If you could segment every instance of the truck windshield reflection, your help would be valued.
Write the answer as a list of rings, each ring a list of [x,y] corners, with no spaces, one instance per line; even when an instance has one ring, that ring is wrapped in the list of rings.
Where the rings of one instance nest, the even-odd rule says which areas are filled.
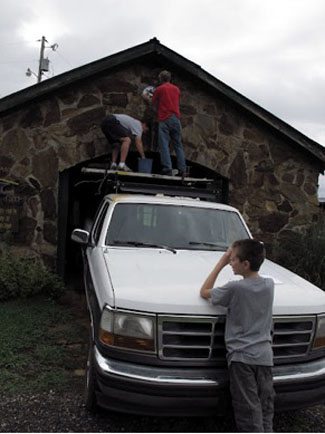
[[[246,238],[250,236],[237,213],[230,211],[187,206],[148,204],[119,203],[115,206],[112,217],[106,236],[105,245],[131,245],[127,242],[131,240],[134,247],[146,247],[161,246],[172,249],[203,250],[225,250],[236,240]]]

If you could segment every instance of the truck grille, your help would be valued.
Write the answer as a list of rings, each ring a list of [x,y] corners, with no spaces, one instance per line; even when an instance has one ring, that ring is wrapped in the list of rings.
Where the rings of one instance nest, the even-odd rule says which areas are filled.
[[[158,316],[158,331],[159,355],[161,359],[196,361],[203,361],[210,360],[225,361],[226,351],[224,341],[225,317],[196,317],[180,316],[176,317]]]
[[[159,356],[161,359],[175,361],[179,360],[186,361],[212,361],[225,362],[226,350],[224,341],[225,317],[200,317],[180,316],[174,317],[162,315],[158,317],[158,334]],[[303,358],[307,355],[311,345],[314,333],[315,325],[315,317],[309,316],[300,316],[298,317],[274,317],[273,349],[275,362],[293,358],[297,359]]]
[[[274,360],[280,360],[288,358],[304,358],[308,353],[314,336],[315,324],[315,317],[311,316],[291,317],[274,317],[274,324],[273,343],[272,343],[274,355]]]

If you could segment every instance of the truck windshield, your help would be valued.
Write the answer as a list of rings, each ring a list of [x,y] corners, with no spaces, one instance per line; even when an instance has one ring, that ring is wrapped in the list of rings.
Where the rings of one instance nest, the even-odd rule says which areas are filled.
[[[115,205],[112,217],[106,236],[106,245],[133,245],[138,248],[137,243],[147,244],[167,246],[174,249],[203,250],[225,250],[236,240],[250,237],[238,214],[230,211],[186,206],[151,204],[130,204],[124,203]]]

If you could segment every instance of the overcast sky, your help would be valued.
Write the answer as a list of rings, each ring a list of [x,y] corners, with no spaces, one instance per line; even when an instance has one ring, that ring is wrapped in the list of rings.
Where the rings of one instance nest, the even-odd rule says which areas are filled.
[[[325,0],[118,0],[27,0],[0,0],[0,98],[35,83],[37,78],[25,76],[27,67],[37,74],[41,36],[46,36],[49,46],[58,43],[58,50],[46,49],[45,55],[50,58],[50,77],[157,37],[161,43],[199,65],[211,74],[319,143],[325,144]],[[325,178],[321,177],[320,195],[325,197]]]

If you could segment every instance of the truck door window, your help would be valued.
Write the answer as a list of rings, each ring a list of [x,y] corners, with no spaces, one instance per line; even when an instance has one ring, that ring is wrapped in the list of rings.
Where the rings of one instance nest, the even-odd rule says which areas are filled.
[[[92,234],[92,238],[96,245],[98,243],[102,228],[104,221],[109,205],[106,201],[100,210],[94,226]]]

